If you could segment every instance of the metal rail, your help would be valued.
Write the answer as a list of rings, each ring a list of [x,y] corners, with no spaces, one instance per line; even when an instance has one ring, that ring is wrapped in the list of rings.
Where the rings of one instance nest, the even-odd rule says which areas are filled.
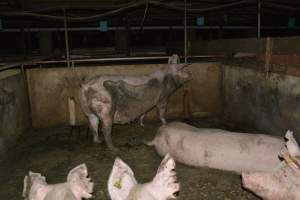
[[[168,56],[154,56],[150,57],[129,57],[109,58],[105,58],[85,59],[78,59],[70,60],[71,66],[75,68],[75,64],[84,63],[97,63],[113,61],[121,61],[119,62],[126,61],[139,61],[144,60],[153,61],[166,60],[170,57]],[[8,64],[10,63],[3,63],[3,66],[0,65],[0,71],[1,71],[13,68],[21,67],[25,68],[29,66],[32,67],[42,67],[43,64],[63,64],[67,63],[67,60],[35,60],[31,61],[14,63]],[[221,54],[217,54],[215,55],[207,55],[187,56],[190,58],[201,58],[205,59],[212,58],[222,58],[225,56]],[[182,55],[181,58],[185,58]]]

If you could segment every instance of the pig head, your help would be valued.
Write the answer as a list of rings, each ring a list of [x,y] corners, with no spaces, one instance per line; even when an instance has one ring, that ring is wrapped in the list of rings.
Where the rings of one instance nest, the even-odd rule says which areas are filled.
[[[266,200],[300,200],[300,168],[298,155],[299,155],[299,147],[291,131],[287,131],[285,138],[287,139],[286,145],[279,154],[279,157],[284,158],[279,168],[267,173],[259,172],[250,173],[246,172],[242,172],[242,183],[245,188],[253,192],[259,196]]]
[[[90,178],[87,178],[88,174],[87,169],[85,164],[81,164],[70,171],[67,177],[67,182],[63,183],[55,184],[47,184],[46,178],[39,173],[29,172],[28,176],[25,176],[22,196],[23,196],[25,200],[80,200],[83,198],[89,199],[93,196],[91,194],[93,190],[93,184],[90,180]]]
[[[161,163],[157,171],[157,173],[151,182],[146,183],[142,184],[138,184],[134,176],[133,172],[129,166],[119,158],[116,159],[111,173],[109,177],[108,184],[108,191],[110,196],[112,200],[163,200],[174,199],[176,198],[175,193],[179,192],[180,186],[176,181],[175,164],[174,160],[167,154]]]
[[[111,137],[112,123],[123,124],[128,123],[141,116],[141,122],[145,113],[146,113],[156,106],[161,121],[164,125],[166,123],[165,116],[166,108],[169,97],[181,86],[190,79],[190,74],[182,69],[187,65],[181,64],[169,64],[167,68],[163,70],[159,70],[149,75],[137,76],[116,76],[112,75],[108,76],[97,76],[82,84],[80,91],[79,98],[82,110],[88,118],[89,120],[90,127],[93,131],[94,142],[100,142],[98,134],[98,127],[101,120],[102,124],[102,132],[107,145],[112,150],[117,150],[117,148],[113,145]]]

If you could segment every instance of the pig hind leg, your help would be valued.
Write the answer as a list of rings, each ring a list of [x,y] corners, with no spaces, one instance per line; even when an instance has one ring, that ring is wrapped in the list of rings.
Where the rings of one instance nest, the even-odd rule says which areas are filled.
[[[101,139],[100,141],[98,133],[99,123],[99,119],[96,115],[92,114],[91,113],[88,117],[90,125],[91,130],[92,128],[93,134],[93,141],[96,143],[101,143]]]
[[[110,114],[106,114],[101,116],[102,122],[102,129],[101,129],[104,136],[105,141],[109,149],[113,151],[118,151],[118,150],[113,144],[111,136],[113,120],[113,118]]]
[[[146,114],[144,114],[140,116],[140,126],[144,127],[144,118]]]
[[[167,101],[163,101],[161,102],[156,105],[157,111],[157,112],[162,123],[162,124],[166,124],[167,122],[165,118],[166,109],[167,105]]]

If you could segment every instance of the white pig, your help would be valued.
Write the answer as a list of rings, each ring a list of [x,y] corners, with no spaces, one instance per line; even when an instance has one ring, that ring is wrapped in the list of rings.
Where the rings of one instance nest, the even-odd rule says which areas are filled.
[[[83,198],[89,199],[93,196],[91,194],[93,190],[93,184],[90,180],[90,178],[87,178],[88,174],[87,169],[85,164],[81,164],[70,171],[67,177],[67,182],[63,183],[55,184],[47,184],[44,176],[39,173],[35,173],[30,171],[28,176],[25,176],[24,180],[24,184],[22,196],[23,196],[25,200],[80,200]]]
[[[286,136],[287,141],[286,143],[286,147],[281,151],[279,156],[284,159],[284,164],[280,165],[282,167],[271,172],[242,172],[242,181],[243,187],[253,192],[259,196],[266,200],[300,200],[300,170],[299,161],[296,156],[299,155],[299,147],[291,131],[287,131]]]
[[[162,123],[166,123],[165,115],[168,101],[170,96],[185,83],[191,79],[191,75],[183,69],[188,64],[169,64],[166,68],[158,70],[148,75],[98,75],[82,83],[79,93],[79,100],[82,110],[87,117],[89,121],[90,126],[93,131],[93,141],[97,143],[101,142],[98,134],[100,122],[102,123],[101,131],[102,131],[105,141],[110,150],[116,151],[118,150],[114,145],[111,136],[112,128],[113,124],[126,124],[138,118],[141,120],[141,125],[143,125],[143,118],[145,114],[149,112],[152,108],[156,107],[158,112],[159,117]],[[179,57],[175,55],[170,62],[176,62],[172,60]]]
[[[156,175],[151,182],[146,183],[142,184],[138,184],[130,167],[124,162],[120,158],[116,158],[112,171],[109,177],[108,184],[108,188],[109,194],[112,200],[163,200],[174,199],[176,198],[175,193],[179,191],[180,188],[179,183],[176,182],[175,163],[173,159],[167,154],[161,163],[157,171]]]
[[[148,145],[154,145],[158,153],[162,156],[168,153],[177,161],[187,165],[202,167],[207,167],[232,171],[239,173],[243,171],[267,171],[278,166],[280,162],[277,157],[278,153],[284,145],[284,140],[276,137],[260,134],[253,134],[232,132],[220,129],[202,128],[197,128],[184,123],[177,122],[173,122],[160,127],[153,141],[149,142]]]

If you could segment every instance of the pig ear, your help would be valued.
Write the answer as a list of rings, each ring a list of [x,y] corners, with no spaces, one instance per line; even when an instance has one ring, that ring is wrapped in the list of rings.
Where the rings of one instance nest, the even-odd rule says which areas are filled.
[[[179,192],[180,188],[179,182],[178,184],[175,169],[176,165],[174,159],[168,154],[167,154],[162,161],[158,169],[157,173],[152,182],[154,185],[157,191],[157,195],[159,195],[160,199],[172,199],[176,198],[175,194]]]
[[[26,175],[24,178],[23,184],[23,188],[22,197],[25,197],[23,198],[28,199],[30,191],[32,184],[30,178]]]
[[[42,184],[46,184],[46,178],[39,173],[36,173],[29,171],[29,175],[27,175],[24,177],[23,190],[22,195],[26,200],[29,196],[29,194],[32,186],[34,182],[38,181],[38,182]]]
[[[85,163],[81,164],[72,169],[69,173],[67,177],[67,182],[71,182],[78,179],[79,178],[83,177],[87,177],[88,175],[88,173],[86,165],[84,164]]]
[[[293,132],[289,130],[286,133],[285,137],[287,140],[286,145],[289,155],[293,157],[298,156],[300,155],[300,151],[299,146],[293,135]]]
[[[169,56],[168,63],[169,64],[179,64],[180,63],[180,59],[178,55],[177,54],[173,54],[170,58]]]
[[[86,166],[83,162],[83,164],[79,165],[71,170],[68,175],[67,178],[67,182],[71,184],[71,188],[73,193],[83,198],[90,198],[92,197],[91,193],[93,192],[93,187],[94,185],[92,181],[91,183],[91,178],[88,178],[88,171]]]
[[[114,164],[113,168],[110,174],[108,182],[108,191],[110,196],[112,200],[123,200],[127,198],[131,190],[137,183],[136,178],[135,180],[134,174],[130,167],[124,162],[119,158],[116,158]]]

